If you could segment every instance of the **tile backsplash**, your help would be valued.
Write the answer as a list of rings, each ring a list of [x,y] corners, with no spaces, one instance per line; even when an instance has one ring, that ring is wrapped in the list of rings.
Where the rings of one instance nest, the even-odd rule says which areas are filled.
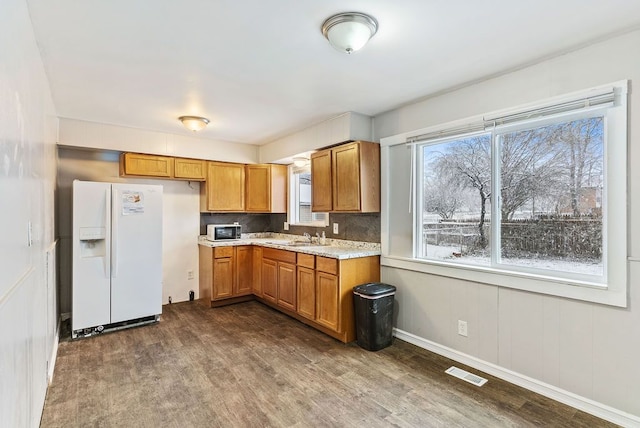
[[[324,231],[327,238],[336,239],[380,243],[380,213],[357,214],[351,213],[329,213],[329,227],[291,226],[288,231],[284,231],[284,223],[287,219],[287,214],[258,214],[236,213],[201,213],[200,222],[201,234],[206,234],[206,224],[231,224],[237,221],[243,228],[243,233],[253,233],[266,232],[285,233],[295,235],[302,235],[306,232],[313,236]],[[332,234],[333,223],[339,223],[339,234]]]

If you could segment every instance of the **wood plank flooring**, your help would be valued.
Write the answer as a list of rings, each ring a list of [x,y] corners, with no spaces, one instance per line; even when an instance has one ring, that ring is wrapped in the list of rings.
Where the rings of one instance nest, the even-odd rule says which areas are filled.
[[[158,324],[120,331],[77,341],[64,340],[60,343],[53,381],[47,395],[41,427],[446,427],[519,427],[536,426],[579,427],[614,426],[602,420],[398,340],[392,346],[377,352],[366,351],[353,344],[345,345],[257,302],[251,302],[211,309],[195,301],[163,306],[162,319]],[[445,370],[453,364],[490,379],[482,388],[444,374]]]

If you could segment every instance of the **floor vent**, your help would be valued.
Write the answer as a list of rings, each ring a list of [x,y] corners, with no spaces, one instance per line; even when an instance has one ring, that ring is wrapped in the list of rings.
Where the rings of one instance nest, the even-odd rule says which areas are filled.
[[[488,380],[484,378],[478,376],[456,367],[452,366],[444,372],[453,376],[473,384],[477,386],[481,386],[485,384]]]

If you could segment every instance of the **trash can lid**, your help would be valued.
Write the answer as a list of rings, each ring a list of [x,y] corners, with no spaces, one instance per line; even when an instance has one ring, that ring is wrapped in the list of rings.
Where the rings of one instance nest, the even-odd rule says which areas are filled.
[[[359,285],[353,288],[353,292],[363,295],[374,296],[378,295],[391,293],[395,293],[397,287],[387,284],[378,282],[376,283],[368,283]]]

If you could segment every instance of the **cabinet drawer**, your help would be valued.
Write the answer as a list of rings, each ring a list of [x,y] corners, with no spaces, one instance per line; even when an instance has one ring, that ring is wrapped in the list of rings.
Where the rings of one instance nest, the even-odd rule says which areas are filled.
[[[297,257],[297,262],[298,266],[301,266],[306,267],[310,269],[314,269],[315,267],[315,257],[314,255],[299,253]]]
[[[293,264],[296,264],[296,253],[291,251],[282,250],[270,248],[263,248],[263,258],[274,260],[281,261]]]
[[[218,247],[214,248],[214,258],[223,258],[232,257],[233,255],[234,247],[230,246],[228,247]]]
[[[338,275],[338,260],[336,259],[319,256],[316,256],[316,269],[317,271],[329,273],[334,275]]]

